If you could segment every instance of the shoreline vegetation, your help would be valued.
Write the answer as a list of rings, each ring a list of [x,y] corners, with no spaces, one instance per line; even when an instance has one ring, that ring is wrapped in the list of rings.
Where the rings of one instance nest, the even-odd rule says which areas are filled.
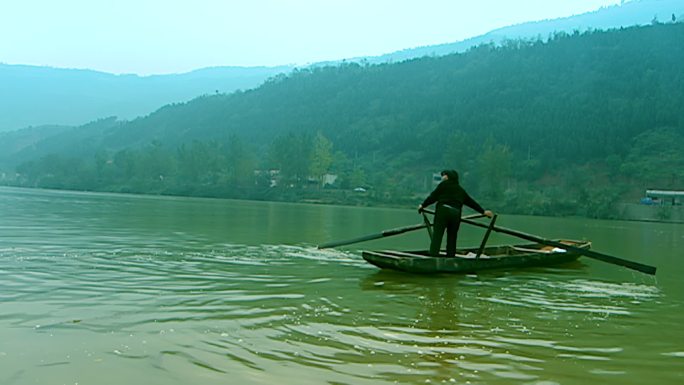
[[[291,74],[274,77],[256,89],[225,94],[207,95],[185,103],[165,106],[148,116],[129,121],[107,118],[81,126],[56,132],[11,133],[0,136],[0,184],[72,190],[391,207],[411,207],[433,189],[434,173],[446,168],[459,170],[461,183],[484,206],[505,214],[625,219],[625,202],[638,204],[647,189],[684,191],[684,77],[681,70],[684,56],[684,23],[655,23],[649,26],[571,34],[559,33],[546,39],[509,41],[499,46],[483,44],[464,53],[378,65],[347,63],[335,66],[295,70]],[[656,209],[655,220],[678,220],[678,207]]]
[[[220,196],[198,195],[186,195],[155,193],[147,193],[112,191],[78,190],[61,188],[29,187],[10,184],[0,182],[0,187],[24,190],[50,191],[55,192],[76,193],[113,194],[128,196],[152,197],[186,198],[232,200],[251,202],[265,202],[322,205],[353,207],[382,208],[415,211],[414,205],[425,197],[417,197],[403,204],[394,203],[363,201],[365,195],[351,191],[347,191],[348,195],[355,194],[356,201],[334,201],[322,199],[279,200],[252,198],[239,198]],[[650,206],[634,203],[616,203],[615,207],[617,214],[610,218],[590,218],[595,219],[678,224],[684,224],[684,206],[673,206],[669,205],[655,206]],[[526,215],[544,217],[564,217],[559,215],[541,214],[530,214],[507,212],[503,209],[496,211],[502,214],[517,215]],[[563,215],[567,217],[590,217],[579,215]]]

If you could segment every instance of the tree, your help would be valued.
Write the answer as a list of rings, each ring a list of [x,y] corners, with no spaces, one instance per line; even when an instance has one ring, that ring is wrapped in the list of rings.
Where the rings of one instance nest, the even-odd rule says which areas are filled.
[[[480,192],[485,196],[489,198],[499,200],[503,198],[504,187],[511,173],[511,156],[509,148],[504,145],[494,143],[490,140],[485,146],[481,156],[478,159],[478,169]]]
[[[322,176],[329,171],[333,161],[333,146],[331,141],[329,140],[319,131],[313,141],[313,149],[311,153],[311,159],[310,170],[311,176],[316,177],[322,184]]]
[[[269,153],[272,166],[280,170],[280,175],[285,179],[286,183],[298,183],[309,175],[311,155],[312,151],[312,141],[310,136],[306,134],[298,134],[291,133],[277,137],[272,143]]]
[[[459,130],[451,134],[445,142],[446,144],[443,158],[444,164],[451,168],[465,172],[472,157],[472,144],[470,138],[465,132]]]
[[[672,127],[661,127],[643,133],[635,137],[624,164],[621,169],[627,176],[646,185],[646,187],[684,188],[684,136]]]
[[[247,187],[253,184],[254,180],[254,172],[256,161],[253,153],[249,147],[237,136],[232,136],[228,144],[226,159],[229,172],[229,182],[238,187]]]

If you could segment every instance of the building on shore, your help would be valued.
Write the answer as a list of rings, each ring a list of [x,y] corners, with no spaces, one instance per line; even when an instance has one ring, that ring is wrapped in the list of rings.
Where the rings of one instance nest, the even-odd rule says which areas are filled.
[[[641,201],[642,204],[663,205],[670,205],[672,206],[681,205],[684,200],[684,191],[668,190],[660,190],[650,189],[646,191],[645,197]]]

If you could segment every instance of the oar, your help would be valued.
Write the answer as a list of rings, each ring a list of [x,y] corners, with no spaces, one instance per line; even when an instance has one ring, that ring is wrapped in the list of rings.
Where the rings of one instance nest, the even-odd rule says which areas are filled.
[[[360,237],[348,240],[342,241],[338,241],[326,243],[318,246],[318,249],[322,249],[329,248],[356,243],[397,235],[416,230],[424,228],[429,226],[426,224],[416,224],[416,225],[397,228],[393,229],[385,230],[379,233]],[[464,217],[461,219],[473,219],[483,216],[480,214],[476,214],[478,215],[473,215]],[[425,221],[428,218],[424,218]]]
[[[507,228],[495,226],[491,229],[498,232],[514,236],[537,243],[569,250],[588,257],[610,263],[625,267],[651,275],[655,275],[656,271],[656,267],[635,262],[590,250],[577,247],[548,239]],[[461,220],[466,223],[479,227],[488,228],[488,225],[470,220],[469,218],[463,217]],[[424,211],[433,214],[435,213],[426,210]]]
[[[585,256],[605,262],[629,268],[646,274],[655,275],[656,271],[656,267],[635,262],[587,249],[585,249],[533,235],[502,227],[494,226],[492,230],[502,233],[514,236],[537,243],[569,250]],[[461,219],[466,223],[476,226],[486,228],[488,225],[465,219]]]
[[[433,236],[433,232],[432,229],[431,224],[426,214],[423,212],[422,214],[424,221],[430,240],[432,240]]]
[[[401,234],[423,228],[427,226],[424,224],[417,224],[417,225],[402,227],[393,229],[385,230],[379,233],[360,237],[348,240],[342,241],[331,242],[318,246],[318,249],[322,249],[329,248],[372,240]]]

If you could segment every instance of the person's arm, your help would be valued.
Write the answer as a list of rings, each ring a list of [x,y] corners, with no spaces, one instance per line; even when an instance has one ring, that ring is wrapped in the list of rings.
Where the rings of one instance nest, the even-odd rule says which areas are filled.
[[[466,192],[465,195],[464,204],[471,208],[477,212],[488,216],[485,210],[471,197]],[[492,212],[488,210],[487,210],[490,214]]]
[[[440,183],[418,207],[418,211],[422,213],[422,209],[436,202],[440,192],[443,187],[443,183]]]

